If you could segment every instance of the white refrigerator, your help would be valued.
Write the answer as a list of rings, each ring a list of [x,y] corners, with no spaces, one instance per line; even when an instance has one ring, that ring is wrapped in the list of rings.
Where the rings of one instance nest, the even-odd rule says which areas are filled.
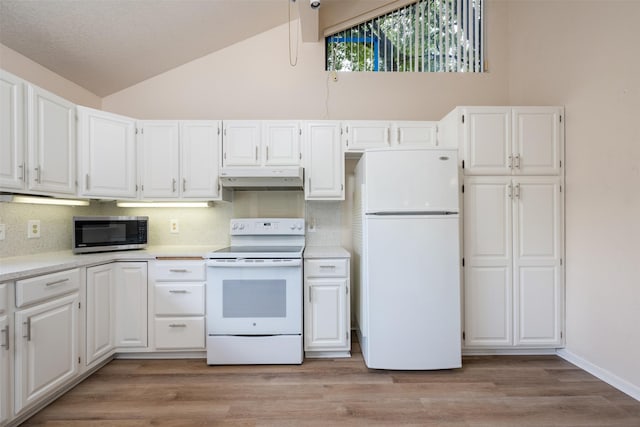
[[[356,188],[354,194],[354,252],[356,275],[356,319],[361,348],[367,367],[377,369],[422,370],[461,368],[460,294],[459,205],[460,190],[458,183],[457,151],[448,149],[381,149],[366,151],[356,166]]]

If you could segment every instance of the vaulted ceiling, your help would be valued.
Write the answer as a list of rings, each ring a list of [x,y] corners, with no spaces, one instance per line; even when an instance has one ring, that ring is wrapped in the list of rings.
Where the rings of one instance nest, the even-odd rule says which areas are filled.
[[[311,11],[307,0],[29,0],[0,0],[0,43],[14,50],[99,96],[106,96],[190,61],[221,49],[287,22],[290,8],[294,19],[300,14],[304,32],[306,24],[316,36],[321,30],[319,22],[326,27],[386,5],[403,2],[388,0],[322,0],[320,9]]]

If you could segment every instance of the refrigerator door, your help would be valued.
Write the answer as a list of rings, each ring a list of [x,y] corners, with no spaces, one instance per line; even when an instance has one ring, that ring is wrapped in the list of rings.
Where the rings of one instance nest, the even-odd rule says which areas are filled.
[[[443,149],[406,149],[404,150],[376,150],[368,151],[363,154],[365,159],[364,182],[365,202],[364,213],[421,212],[458,212],[458,185],[457,150]]]
[[[365,219],[366,246],[364,287],[361,291],[365,300],[365,324],[362,346],[366,364],[369,368],[380,369],[421,370],[457,368],[461,366],[460,297],[460,265],[458,229],[458,215],[442,216],[370,216]]]

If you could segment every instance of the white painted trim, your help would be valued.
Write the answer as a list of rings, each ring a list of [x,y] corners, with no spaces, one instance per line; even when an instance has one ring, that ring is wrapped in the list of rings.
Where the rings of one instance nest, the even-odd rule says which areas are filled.
[[[577,355],[565,349],[558,349],[557,355],[591,374],[640,402],[640,387],[635,385],[600,367]]]

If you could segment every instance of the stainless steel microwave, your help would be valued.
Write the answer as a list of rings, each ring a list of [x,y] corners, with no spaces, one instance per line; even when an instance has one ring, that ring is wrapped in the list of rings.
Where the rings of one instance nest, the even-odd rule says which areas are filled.
[[[74,253],[84,253],[123,250],[140,249],[147,247],[148,231],[148,216],[73,216],[73,230],[72,249]]]

